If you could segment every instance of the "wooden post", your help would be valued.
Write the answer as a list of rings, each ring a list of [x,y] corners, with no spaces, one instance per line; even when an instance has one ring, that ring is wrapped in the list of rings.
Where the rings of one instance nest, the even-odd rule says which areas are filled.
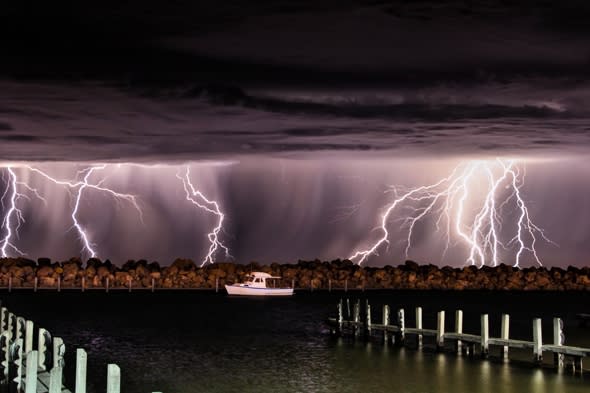
[[[387,328],[389,324],[390,320],[390,310],[389,305],[384,305],[383,308],[382,316],[383,316],[382,322],[385,327],[384,331],[383,332],[384,342],[386,345],[389,341],[389,334]]]
[[[510,318],[508,314],[502,314],[501,331],[501,338],[507,340],[509,339],[509,324]],[[508,359],[509,347],[510,346],[504,345],[502,348],[502,356],[505,360]]]
[[[25,387],[25,393],[37,393],[37,368],[38,360],[37,351],[32,351],[27,354],[26,359],[26,364]]]
[[[5,378],[0,378],[6,380],[9,374],[8,370],[10,362],[10,336],[7,330],[0,335],[0,351],[2,352],[1,357],[1,363],[3,371],[3,377]]]
[[[415,311],[416,317],[416,329],[422,329],[422,308],[420,307],[416,307]],[[422,334],[417,334],[416,338],[417,340],[417,346],[419,349],[422,348],[423,341],[422,336],[423,338]]]
[[[38,277],[35,277],[34,280],[34,292],[37,292],[38,286]]]
[[[332,286],[332,281],[330,278],[328,281],[328,288],[329,292],[331,292]]]
[[[132,280],[129,276],[128,281],[128,291],[131,292],[132,290]]]
[[[346,293],[347,292],[348,286],[348,279],[345,279],[345,285],[344,289]]]
[[[60,292],[61,290],[61,276],[58,275],[57,280],[57,291]]]
[[[85,277],[84,275],[81,279],[81,291],[84,292],[85,290]]]
[[[11,346],[12,357],[14,361],[14,365],[16,366],[16,374],[14,380],[17,384],[17,391],[21,391],[22,386],[23,360],[23,342],[22,337],[14,341]],[[9,371],[9,378],[12,378],[13,374],[12,376]]]
[[[87,364],[87,354],[84,349],[78,348],[76,351],[76,366],[75,389],[75,393],[86,393],[86,386]]]
[[[33,349],[33,344],[34,326],[34,322],[30,320],[26,320],[25,335],[25,353],[30,353]]]
[[[365,337],[367,340],[370,339],[372,333],[371,320],[371,309],[368,299],[366,302],[366,322]]]
[[[403,345],[405,341],[405,311],[403,308],[398,310],[397,319],[399,329],[396,340],[396,344],[401,345]]]
[[[489,321],[488,314],[482,314],[481,317],[481,355],[484,359],[488,356],[489,352]]]
[[[46,336],[49,336],[49,332],[43,328],[39,328],[38,335],[38,368],[43,371],[47,369],[45,364],[46,360],[47,345],[46,340]]]
[[[107,373],[107,393],[120,393],[120,368],[115,364],[108,364]]]
[[[351,314],[350,303],[350,299],[348,298],[346,299],[347,307],[347,316],[350,321],[351,318]]]
[[[16,330],[15,339],[17,340],[23,338],[25,331],[24,331],[26,327],[26,321],[25,319],[21,317],[17,317],[16,320],[16,327],[15,332]]]
[[[62,367],[63,367],[63,357],[65,353],[65,344],[63,343],[63,339],[59,337],[55,337],[53,340],[53,368]]]
[[[11,292],[12,290],[12,276],[9,276],[8,283],[8,291]]]
[[[151,291],[154,292],[155,290],[155,278],[152,277],[151,282]]]
[[[12,340],[16,333],[15,334],[16,328],[16,317],[13,313],[9,312],[8,317],[8,321],[7,330],[9,333],[11,341]]]
[[[216,277],[215,284],[215,292],[218,293],[219,289],[219,279],[220,278]]]
[[[563,321],[559,318],[553,318],[553,344],[557,346],[562,346],[565,341],[565,337],[563,333]],[[564,358],[565,358],[564,354],[554,353],[554,364],[558,369],[562,369],[564,366]]]
[[[106,291],[108,294],[109,290],[109,278],[107,275],[106,280]]]
[[[445,322],[445,311],[439,311],[437,315],[437,327],[436,340],[437,350],[442,350],[444,345]]]
[[[295,279],[292,279],[292,283],[290,284],[292,284],[291,288],[294,289],[295,288],[294,283],[295,285]]]
[[[8,311],[6,307],[1,307],[0,310],[0,334],[7,330],[6,327]]]
[[[355,323],[354,326],[354,334],[355,338],[359,337],[360,333],[360,329],[361,330],[359,325],[360,321],[360,300],[357,300],[357,302],[355,302],[353,310],[354,314],[353,319]]]
[[[343,323],[344,319],[343,314],[343,302],[341,298],[337,308],[338,310],[338,330],[337,332],[338,336],[341,336],[343,332]]]
[[[463,311],[461,310],[456,310],[455,317],[455,331],[458,335],[463,333]],[[456,341],[456,351],[458,355],[460,355],[462,351],[462,340],[458,339]]]
[[[540,318],[535,318],[533,321],[533,340],[534,344],[533,349],[534,361],[540,365],[542,361],[542,327]]]
[[[49,393],[61,393],[62,391],[62,367],[53,367],[50,372],[49,389]]]

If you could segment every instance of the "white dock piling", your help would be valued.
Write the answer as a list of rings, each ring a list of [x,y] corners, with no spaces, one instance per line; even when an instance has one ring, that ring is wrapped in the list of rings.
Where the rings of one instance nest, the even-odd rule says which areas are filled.
[[[561,318],[553,318],[553,344],[557,346],[563,346],[565,341],[565,337],[563,333],[563,322]],[[558,369],[562,369],[564,366],[564,358],[565,358],[564,354],[554,353],[554,364]]]
[[[442,351],[444,344],[445,322],[445,311],[439,311],[437,315],[437,324],[436,341],[437,349]]]
[[[416,307],[415,311],[416,325],[416,329],[421,329],[423,328],[422,323],[422,308],[420,307]],[[416,339],[417,337],[417,346],[418,348],[422,348],[423,340],[423,338],[421,334],[417,334]]]
[[[62,367],[55,367],[50,371],[49,388],[49,393],[61,393],[62,391]]]
[[[6,325],[7,325],[7,321],[8,311],[6,307],[1,307],[0,310],[0,334],[7,330]]]
[[[107,393],[120,393],[120,368],[115,364],[108,364],[107,373]]]
[[[26,320],[25,335],[25,353],[30,353],[33,349],[34,322],[30,320]]]
[[[509,332],[510,316],[507,314],[502,314],[501,327],[501,338],[505,340],[509,340]],[[509,347],[510,346],[504,345],[502,348],[502,357],[506,360],[508,359]]]
[[[463,333],[463,311],[461,310],[456,310],[455,317],[455,331],[458,335]],[[456,339],[456,351],[458,355],[460,355],[462,351],[462,342],[460,339]]]
[[[489,321],[488,314],[482,314],[481,317],[481,355],[484,359],[488,356],[489,352]]]
[[[16,377],[14,380],[17,384],[17,391],[21,391],[22,387],[23,363],[23,342],[22,337],[21,339],[17,339],[13,342],[11,351],[12,351],[14,358],[14,363],[16,367]]]
[[[366,338],[368,339],[370,338],[372,333],[371,318],[371,307],[367,299],[366,306],[366,332],[365,330]]]
[[[382,319],[382,324],[386,327],[389,325],[390,319],[390,310],[389,305],[385,305],[383,306]],[[386,345],[389,341],[389,334],[387,330],[388,329],[384,329],[383,334],[384,342]]]
[[[26,327],[26,322],[24,318],[20,317],[16,317],[15,340],[16,339],[17,340],[23,338],[25,331],[24,331]]]
[[[542,362],[542,326],[540,317],[533,320],[533,349],[534,361],[539,364]]]
[[[38,360],[37,351],[32,351],[27,353],[26,360],[26,364],[25,387],[25,393],[37,393],[37,366]]]
[[[84,349],[78,348],[76,351],[76,366],[75,389],[75,393],[86,393],[86,386],[87,364],[87,354]]]
[[[46,364],[45,366],[46,358],[47,347],[46,340],[46,336],[49,336],[49,332],[43,328],[39,328],[38,335],[38,366],[39,370],[46,371]]]
[[[63,339],[59,337],[55,337],[53,340],[53,368],[60,367],[62,367],[63,359],[64,353],[65,355],[65,344],[63,343]]]
[[[357,300],[354,305],[353,311],[354,315],[354,323],[355,321],[354,330],[354,334],[355,338],[359,337],[360,335],[360,326],[359,328],[360,320],[360,300]]]
[[[399,345],[403,345],[405,341],[405,310],[402,308],[398,310],[397,318],[398,326],[399,330],[396,339],[396,343]]]
[[[343,323],[344,319],[343,310],[343,302],[341,298],[339,303],[337,307],[338,315],[338,330],[337,332],[338,336],[341,336],[343,331]]]

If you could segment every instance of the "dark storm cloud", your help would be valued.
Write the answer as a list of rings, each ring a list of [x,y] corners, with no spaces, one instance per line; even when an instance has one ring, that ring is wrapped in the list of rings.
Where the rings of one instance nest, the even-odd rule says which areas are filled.
[[[0,131],[9,131],[13,130],[13,128],[9,123],[3,122],[0,121]]]

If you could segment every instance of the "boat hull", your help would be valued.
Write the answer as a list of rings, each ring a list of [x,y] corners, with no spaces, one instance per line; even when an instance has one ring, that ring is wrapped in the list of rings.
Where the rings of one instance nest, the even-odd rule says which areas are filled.
[[[247,286],[235,285],[225,285],[226,290],[229,295],[254,296],[289,296],[293,295],[293,288],[260,288]]]

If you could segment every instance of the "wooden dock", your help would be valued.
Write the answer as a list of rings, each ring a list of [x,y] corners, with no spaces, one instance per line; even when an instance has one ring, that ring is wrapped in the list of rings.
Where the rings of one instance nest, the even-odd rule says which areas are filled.
[[[424,328],[422,322],[422,307],[417,307],[415,311],[416,318],[414,327],[406,327],[405,310],[399,309],[395,317],[395,322],[391,322],[389,305],[384,305],[382,311],[382,319],[378,324],[373,321],[371,315],[371,306],[367,301],[364,308],[364,312],[361,318],[361,301],[356,299],[351,310],[350,299],[339,301],[337,308],[337,318],[327,318],[332,334],[338,336],[350,335],[356,338],[363,338],[367,340],[376,337],[382,337],[384,344],[393,343],[399,345],[405,345],[409,335],[414,339],[418,349],[423,348],[423,337],[430,337],[434,338],[436,349],[441,351],[446,350],[445,344],[450,341],[454,346],[454,351],[459,354],[467,354],[473,356],[477,348],[481,358],[487,358],[492,346],[500,347],[502,357],[507,360],[510,349],[514,348],[531,350],[533,362],[538,365],[542,364],[544,354],[552,355],[555,368],[562,369],[568,364],[574,372],[583,373],[583,358],[590,355],[590,348],[584,348],[564,345],[565,337],[563,331],[563,321],[559,318],[553,318],[553,344],[546,344],[542,342],[541,318],[532,319],[532,341],[509,338],[510,315],[502,314],[500,337],[490,337],[489,330],[489,318],[487,313],[480,316],[480,334],[463,333],[463,310],[455,310],[455,327],[453,332],[445,332],[445,311],[438,311],[436,328]]]
[[[63,371],[65,366],[64,358],[66,347],[61,337],[54,337],[44,328],[35,329],[34,322],[9,312],[7,308],[0,307],[0,382],[12,392],[23,393],[73,393],[62,382]],[[86,393],[87,352],[79,347],[76,351],[75,393]],[[114,364],[109,364],[107,370],[107,393],[120,393],[120,368]]]

